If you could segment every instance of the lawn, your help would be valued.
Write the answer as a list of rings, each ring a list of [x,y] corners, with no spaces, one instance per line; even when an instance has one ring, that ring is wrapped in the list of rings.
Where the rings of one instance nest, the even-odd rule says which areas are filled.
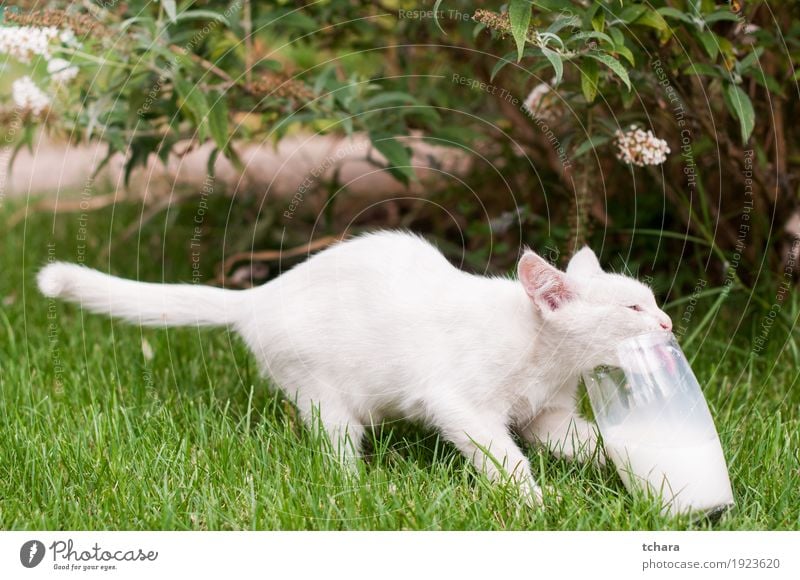
[[[540,483],[559,492],[562,500],[549,502],[544,511],[528,509],[508,490],[490,486],[477,476],[456,451],[430,431],[406,424],[387,425],[371,434],[370,453],[357,480],[347,478],[319,450],[318,436],[300,424],[293,408],[261,378],[242,343],[223,330],[153,330],[122,325],[43,298],[35,289],[34,273],[52,255],[75,262],[80,254],[88,265],[145,280],[190,281],[192,270],[188,242],[191,235],[191,209],[155,220],[130,241],[109,245],[142,208],[120,206],[91,213],[86,224],[79,214],[37,214],[2,233],[3,274],[0,289],[0,529],[293,529],[604,530],[712,528],[719,529],[800,529],[800,391],[797,386],[800,361],[781,321],[771,329],[769,345],[759,357],[750,356],[749,340],[761,330],[759,313],[742,317],[746,296],[732,295],[722,317],[705,337],[695,339],[689,352],[715,418],[728,460],[737,507],[714,524],[661,517],[657,505],[629,496],[613,469],[569,464],[534,448],[527,451]],[[794,295],[782,305],[782,316],[795,320],[799,302]],[[221,251],[209,246],[202,269],[209,274]],[[5,199],[0,223],[21,206]],[[698,302],[697,311],[710,308],[711,299]]]

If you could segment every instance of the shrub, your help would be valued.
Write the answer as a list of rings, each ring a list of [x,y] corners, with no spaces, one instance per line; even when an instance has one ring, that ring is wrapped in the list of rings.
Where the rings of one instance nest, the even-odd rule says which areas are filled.
[[[693,288],[698,276],[732,288],[757,284],[767,270],[781,283],[787,263],[783,224],[798,206],[794,174],[797,102],[795,73],[800,24],[788,3],[775,4],[684,0],[644,2],[543,0],[477,3],[439,1],[425,5],[403,0],[380,3],[336,0],[297,7],[289,2],[133,0],[74,5],[52,1],[50,10],[5,10],[0,47],[10,58],[27,62],[27,79],[17,81],[2,116],[6,132],[19,148],[30,141],[37,123],[76,139],[102,139],[110,155],[124,153],[127,174],[154,154],[165,160],[179,142],[214,143],[208,166],[221,154],[237,162],[237,142],[277,140],[298,129],[316,132],[368,133],[391,173],[405,184],[415,179],[408,148],[400,137],[417,131],[434,143],[467,149],[478,161],[467,180],[479,195],[466,195],[455,180],[429,195],[456,208],[455,217],[417,207],[404,223],[457,243],[467,229],[467,263],[509,268],[521,243],[551,247],[553,258],[588,240],[611,256],[635,254],[644,274],[675,271],[688,258],[690,275],[663,277],[669,288]],[[38,29],[46,38],[30,37]]]

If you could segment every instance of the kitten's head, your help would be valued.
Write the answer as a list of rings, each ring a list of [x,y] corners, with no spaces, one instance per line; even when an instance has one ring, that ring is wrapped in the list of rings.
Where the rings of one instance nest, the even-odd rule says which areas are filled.
[[[518,265],[519,278],[526,292],[541,315],[543,330],[559,354],[569,354],[571,361],[579,365],[578,372],[600,365],[618,365],[616,347],[623,339],[650,332],[672,330],[672,323],[668,315],[658,308],[653,292],[649,287],[634,279],[623,275],[604,272],[591,248],[585,247],[572,258],[565,272],[560,271],[534,252],[526,251]]]

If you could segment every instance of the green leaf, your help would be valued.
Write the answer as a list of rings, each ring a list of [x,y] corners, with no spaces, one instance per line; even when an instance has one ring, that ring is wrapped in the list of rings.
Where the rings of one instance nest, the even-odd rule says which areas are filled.
[[[634,23],[636,21],[647,11],[647,7],[643,5],[631,5],[624,9],[620,13],[617,17],[619,21],[628,24]]]
[[[720,46],[715,34],[709,30],[705,30],[696,33],[696,36],[703,46],[707,54],[708,54],[712,61],[716,61],[719,51]]]
[[[605,9],[601,7],[598,3],[596,6],[599,8],[593,15],[591,19],[591,24],[594,31],[602,32],[605,27]]]
[[[594,59],[605,65],[615,73],[624,83],[629,91],[631,90],[631,84],[629,76],[624,66],[617,60],[607,54],[600,52],[589,52],[586,56]]]
[[[322,69],[322,70],[315,80],[312,90],[316,94],[321,94],[328,91],[323,91],[328,85],[329,81],[335,82],[336,67],[330,65]]]
[[[662,16],[668,18],[679,20],[688,24],[697,25],[696,21],[689,15],[682,11],[674,8],[668,7],[662,7],[656,11]]]
[[[418,100],[409,94],[404,92],[396,91],[387,91],[370,98],[363,105],[363,110],[370,111],[374,109],[392,105],[416,105],[420,104]]]
[[[531,18],[531,3],[527,0],[511,0],[508,11],[511,24],[512,32],[517,48],[517,61],[521,60],[525,46],[529,26]]]
[[[606,42],[612,46],[615,46],[615,43],[610,36],[602,32],[594,31],[583,31],[575,34],[568,38],[564,43],[568,45],[576,43],[585,40],[594,39]]]
[[[208,115],[208,105],[204,95],[200,90],[190,83],[179,76],[182,71],[177,70],[172,80],[176,91],[180,99],[179,104],[181,108],[186,110],[188,115],[194,122],[198,130],[198,135],[201,141],[205,141],[205,125],[204,121]]]
[[[493,82],[497,74],[508,64],[514,62],[508,58],[516,56],[516,52],[514,52],[501,58],[494,66],[491,72],[490,77],[490,82]]]
[[[555,34],[567,26],[575,27],[579,27],[581,23],[580,19],[575,14],[569,13],[568,14],[557,18],[546,30],[546,32]]]
[[[631,66],[635,66],[635,58],[633,53],[626,45],[620,45],[622,46],[617,46],[615,50],[617,54],[622,56],[629,62]]]
[[[171,23],[175,23],[177,20],[177,15],[176,0],[161,0],[162,7],[163,7]]]
[[[610,141],[610,137],[606,135],[595,135],[586,140],[576,148],[573,154],[573,158],[578,158],[585,154],[591,150]]]
[[[727,104],[729,109],[735,117],[739,120],[740,125],[743,144],[747,142],[754,128],[755,120],[755,115],[752,103],[749,97],[738,85],[730,84],[726,89],[725,95]]]
[[[220,148],[215,147],[210,153],[206,163],[206,171],[207,175],[213,178],[216,176],[216,162],[220,153]]]
[[[669,31],[669,26],[663,16],[656,11],[648,8],[640,17],[634,21],[634,24],[649,27],[657,30],[660,32],[665,32]]]
[[[609,27],[608,32],[612,38],[614,46],[618,49],[621,46],[625,46],[625,40],[623,32],[619,28],[615,27]]]
[[[712,13],[708,15],[703,18],[706,24],[712,24],[716,22],[723,21],[732,21],[734,22],[739,21],[740,17],[735,14],[728,9],[723,9]]]
[[[143,28],[153,33],[155,32],[155,27],[153,19],[148,16],[136,16],[124,20],[117,25],[116,28],[119,32],[123,32],[135,24],[141,23]]]
[[[591,103],[595,100],[598,90],[599,67],[595,60],[588,59],[584,59],[580,70],[581,76],[581,88],[584,96],[587,102]]]
[[[723,76],[717,66],[704,63],[693,63],[685,68],[681,73],[688,75],[706,76],[719,77]]]
[[[506,65],[515,63],[515,58],[517,55],[516,51],[512,51],[503,56],[494,66],[491,72],[490,81],[493,81],[496,76]],[[542,55],[542,51],[537,47],[527,47],[523,53],[523,57],[537,57]]]
[[[563,64],[561,56],[557,53],[545,47],[541,48],[543,54],[548,60],[552,66],[555,72],[555,85],[559,84],[563,76]]]
[[[748,69],[755,66],[758,62],[760,58],[764,51],[764,46],[759,46],[754,49],[748,54],[738,62],[738,70],[743,73]]]
[[[207,117],[209,129],[211,135],[218,148],[223,151],[227,150],[230,137],[228,133],[228,110],[224,95],[218,95],[216,94],[212,96],[213,101]]]
[[[213,20],[221,23],[226,26],[230,26],[228,19],[222,14],[216,11],[199,9],[197,10],[188,10],[176,15],[174,22],[188,21],[193,20]]]
[[[393,176],[405,184],[417,178],[411,166],[411,157],[410,150],[388,133],[370,133],[370,139],[373,145],[386,159],[388,163],[388,170]]]

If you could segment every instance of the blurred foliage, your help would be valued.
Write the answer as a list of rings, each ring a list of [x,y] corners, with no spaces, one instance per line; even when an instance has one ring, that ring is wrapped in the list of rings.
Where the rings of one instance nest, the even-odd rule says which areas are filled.
[[[388,163],[377,162],[404,184],[416,181],[405,135],[422,135],[431,143],[464,149],[474,160],[470,175],[444,182],[426,194],[433,204],[394,201],[402,217],[399,224],[436,236],[444,250],[474,269],[506,270],[512,267],[520,244],[527,243],[562,263],[578,243],[590,242],[608,262],[634,269],[672,295],[693,289],[699,279],[733,290],[784,282],[788,254],[784,224],[798,207],[797,91],[800,21],[795,2],[714,2],[709,0],[623,1],[513,0],[509,2],[328,0],[313,3],[233,0],[15,3],[14,12],[36,16],[45,7],[94,18],[99,28],[79,36],[80,46],[59,48],[60,55],[81,71],[71,85],[53,90],[53,114],[41,119],[25,116],[26,127],[41,123],[76,140],[98,139],[108,144],[108,154],[124,153],[128,174],[154,154],[165,160],[178,143],[214,143],[208,168],[220,154],[238,163],[237,144],[243,141],[277,141],[296,131],[345,134],[365,132]],[[672,149],[664,164],[639,167],[619,162],[615,136],[633,125],[650,131]],[[49,82],[44,63],[34,63],[32,77],[43,85]],[[14,132],[17,147],[31,141],[32,130]],[[387,225],[370,212],[362,227]],[[328,230],[349,224],[350,215],[328,222]],[[276,237],[251,238],[258,245]]]

